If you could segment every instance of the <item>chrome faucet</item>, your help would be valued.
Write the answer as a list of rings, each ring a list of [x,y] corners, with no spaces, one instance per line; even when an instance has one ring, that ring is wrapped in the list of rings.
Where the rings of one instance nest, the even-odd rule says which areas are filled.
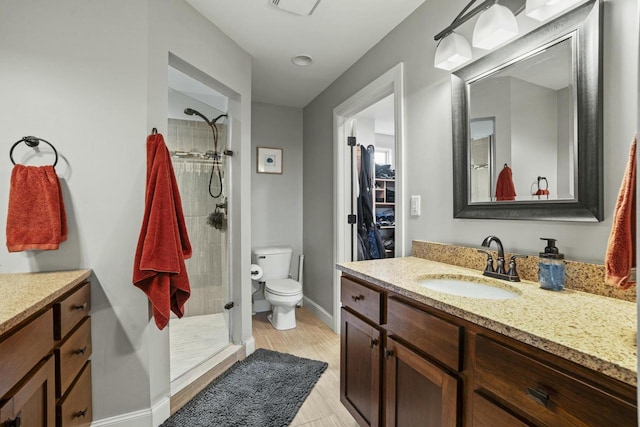
[[[509,271],[505,272],[505,266],[504,249],[501,241],[497,236],[490,235],[484,239],[481,245],[483,247],[489,248],[492,242],[496,243],[498,253],[497,264],[496,268],[494,270],[493,257],[490,251],[479,249],[478,252],[485,253],[487,256],[487,263],[483,275],[491,277],[516,282],[520,281],[516,268],[516,258],[526,258],[526,255],[512,255],[509,262]]]

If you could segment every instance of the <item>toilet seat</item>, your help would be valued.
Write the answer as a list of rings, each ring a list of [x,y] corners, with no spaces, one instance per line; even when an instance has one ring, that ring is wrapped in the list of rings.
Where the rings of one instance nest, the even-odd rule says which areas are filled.
[[[284,296],[295,296],[302,293],[302,285],[298,282],[292,279],[279,279],[275,280],[270,280],[266,282],[265,286],[265,290],[275,295]]]

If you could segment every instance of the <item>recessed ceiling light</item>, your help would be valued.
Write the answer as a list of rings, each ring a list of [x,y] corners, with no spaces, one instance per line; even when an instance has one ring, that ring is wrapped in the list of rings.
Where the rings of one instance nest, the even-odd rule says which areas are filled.
[[[312,64],[313,63],[313,59],[311,56],[302,54],[304,55],[298,55],[294,56],[291,60],[293,64],[300,66],[307,66]]]

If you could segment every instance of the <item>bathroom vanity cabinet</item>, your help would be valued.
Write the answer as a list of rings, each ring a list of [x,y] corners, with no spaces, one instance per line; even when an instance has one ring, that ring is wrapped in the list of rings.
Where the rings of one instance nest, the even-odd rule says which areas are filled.
[[[91,353],[91,323],[88,315],[90,308],[90,284],[84,281],[52,298],[46,293],[36,305],[29,305],[27,311],[34,314],[25,314],[21,321],[15,321],[16,317],[1,325],[0,346],[0,423],[4,427],[32,426],[47,427],[89,426],[92,420],[91,407],[91,374],[89,357]]]
[[[361,426],[517,426],[637,426],[636,387],[434,308],[371,283],[343,273],[341,284],[342,315],[341,358],[341,401]]]

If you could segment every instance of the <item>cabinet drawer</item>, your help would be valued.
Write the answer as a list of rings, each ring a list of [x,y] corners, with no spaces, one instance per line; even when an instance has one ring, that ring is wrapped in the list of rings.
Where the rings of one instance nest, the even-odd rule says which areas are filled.
[[[56,396],[60,397],[65,394],[68,388],[84,365],[90,356],[92,351],[91,338],[91,317],[86,317],[81,323],[79,327],[60,345],[55,349],[57,378],[56,385]]]
[[[528,425],[517,418],[513,415],[496,405],[478,393],[474,393],[473,398],[472,409],[473,427],[527,427]]]
[[[53,345],[53,332],[52,328],[53,316],[52,311],[48,310],[0,342],[0,399],[52,350]]]
[[[401,338],[419,350],[429,355],[446,366],[457,371],[461,371],[461,344],[463,328],[424,311],[413,307],[393,298],[389,298],[387,305],[387,323],[389,332]]]
[[[476,366],[475,387],[486,390],[500,399],[508,406],[515,408],[540,423],[550,426],[629,426],[636,425],[636,407],[553,368],[537,361],[520,352],[510,349],[483,336],[476,336]]]
[[[353,281],[343,276],[341,282],[341,299],[343,307],[349,307],[360,314],[379,324],[383,323],[382,314],[382,306],[383,296],[381,292],[370,288]]]
[[[91,376],[91,363],[89,360],[84,366],[77,380],[72,386],[69,392],[64,398],[59,401],[57,408],[57,427],[69,427],[90,426],[92,419],[92,399]]]
[[[54,336],[57,341],[65,337],[90,311],[90,284],[88,283],[53,305],[55,318],[54,329]]]

